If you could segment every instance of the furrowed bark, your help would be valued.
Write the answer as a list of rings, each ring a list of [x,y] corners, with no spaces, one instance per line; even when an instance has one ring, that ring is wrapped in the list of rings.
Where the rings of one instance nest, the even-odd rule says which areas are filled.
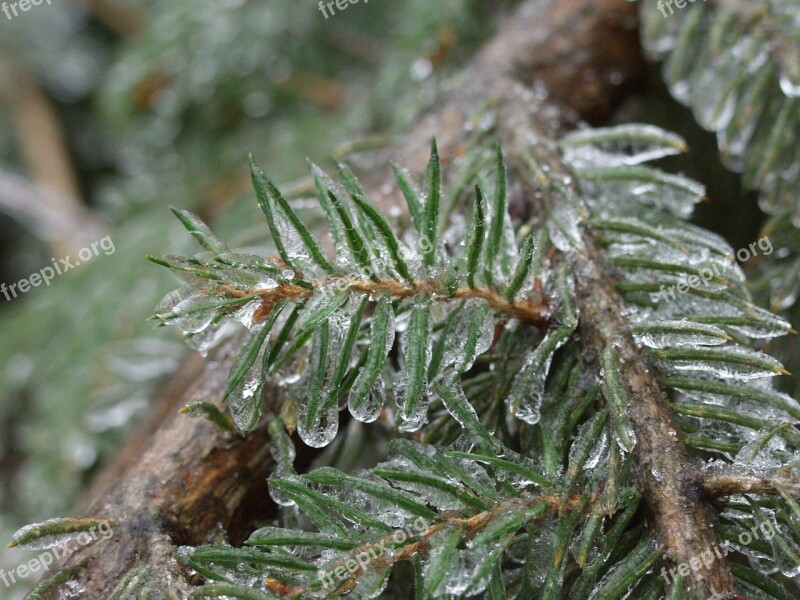
[[[604,269],[594,240],[587,234],[584,239],[588,250],[575,261],[576,296],[581,315],[580,335],[582,344],[597,364],[604,348],[610,344],[616,347],[621,363],[621,378],[627,382],[630,414],[636,440],[634,455],[636,475],[660,541],[667,548],[667,557],[675,564],[686,564],[719,546],[722,542],[717,532],[717,515],[710,504],[696,495],[689,479],[696,466],[681,438],[665,393],[656,382],[656,369],[628,333],[628,324],[621,312],[623,300],[615,288],[613,274]],[[719,560],[692,571],[688,578],[689,598],[712,597],[721,600],[744,600],[736,592],[735,582],[726,562]]]
[[[220,525],[235,532],[237,514],[256,490],[262,501],[267,495],[265,480],[272,467],[267,436],[262,426],[246,438],[225,437],[209,422],[203,419],[193,419],[177,413],[178,408],[197,398],[216,400],[224,386],[237,345],[235,340],[223,346],[215,358],[184,392],[168,399],[169,414],[152,435],[138,450],[139,454],[112,479],[104,480],[105,490],[97,489],[101,494],[88,510],[88,514],[109,520],[114,532],[111,538],[83,548],[67,559],[65,567],[84,566],[78,578],[84,589],[83,598],[135,597],[140,598],[188,598],[189,586],[185,571],[174,555],[175,547],[184,544],[202,544]],[[44,597],[58,598],[59,588],[55,588]]]
[[[667,561],[676,564],[686,564],[721,544],[716,527],[717,515],[712,506],[699,491],[695,479],[697,466],[680,437],[670,406],[669,399],[656,380],[656,368],[635,343],[628,329],[629,324],[623,315],[624,300],[616,289],[614,272],[603,264],[600,250],[590,233],[584,233],[585,251],[560,258],[569,262],[575,276],[576,300],[580,313],[579,334],[585,360],[599,371],[604,348],[610,344],[615,345],[622,364],[622,380],[627,382],[630,401],[630,415],[637,441],[633,450],[636,478],[650,513],[650,519],[666,552]],[[534,110],[527,102],[526,91],[507,81],[503,105],[498,111],[498,134],[512,169],[525,173],[524,165],[513,165],[523,151],[530,153],[539,164],[548,166],[551,174],[566,174],[553,141],[564,121]],[[713,597],[717,600],[744,600],[737,593],[733,577],[725,561],[719,560],[692,571],[687,580],[689,598]],[[535,186],[523,174],[518,179],[530,185],[525,196],[534,197]]]
[[[222,397],[233,349],[227,345],[186,390],[165,399],[164,421],[155,426],[151,435],[139,435],[102,477],[103,484],[92,489],[93,503],[81,513],[113,520],[114,537],[80,550],[68,558],[60,567],[84,566],[72,579],[84,588],[83,598],[135,597],[140,598],[182,598],[188,595],[190,578],[174,556],[176,546],[204,542],[218,532],[218,523],[227,529],[234,543],[255,515],[248,501],[258,499],[261,512],[269,505],[265,482],[271,468],[268,437],[262,427],[245,438],[226,438],[209,423],[175,414],[178,408],[195,399],[214,400]],[[535,127],[530,86],[548,90],[551,100],[561,102],[571,122],[578,116],[600,120],[624,94],[626,86],[643,74],[644,68],[636,32],[635,6],[625,0],[529,0],[511,17],[492,42],[479,53],[398,147],[376,153],[376,163],[384,167],[391,159],[413,170],[423,169],[428,157],[430,137],[436,134],[444,160],[458,155],[471,136],[470,119],[488,102],[497,111],[497,135],[510,155],[539,141],[555,157],[555,147],[546,143],[563,123],[563,111],[544,128]],[[377,203],[398,200],[381,194],[389,169],[364,177],[364,188]],[[56,585],[43,595],[55,599],[64,586]],[[511,209],[527,210],[520,197]],[[278,402],[272,394],[267,399],[268,408]],[[530,136],[532,132],[544,136],[537,141]]]

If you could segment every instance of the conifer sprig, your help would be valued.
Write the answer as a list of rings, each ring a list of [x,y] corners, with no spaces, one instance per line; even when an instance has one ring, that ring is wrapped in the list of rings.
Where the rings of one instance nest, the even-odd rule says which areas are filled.
[[[202,345],[225,319],[235,318],[250,330],[225,392],[231,418],[244,431],[259,422],[263,385],[274,380],[283,388],[282,420],[312,446],[334,445],[337,457],[348,442],[337,434],[340,407],[346,405],[358,421],[397,424],[388,459],[372,469],[351,473],[328,467],[298,476],[286,459],[287,436],[280,435],[281,474],[270,477],[271,495],[293,515],[284,531],[277,523],[253,535],[246,550],[219,545],[186,551],[188,564],[212,583],[208,593],[247,597],[251,593],[285,597],[333,597],[350,592],[373,598],[385,588],[393,564],[413,561],[417,597],[533,597],[619,600],[629,594],[657,598],[670,591],[653,568],[663,564],[664,543],[634,519],[641,503],[653,504],[635,489],[642,469],[634,470],[645,434],[629,380],[630,347],[649,356],[656,373],[646,372],[656,391],[671,390],[675,431],[683,449],[715,454],[717,460],[684,476],[720,507],[723,532],[770,521],[783,537],[771,550],[772,560],[790,575],[797,537],[783,515],[796,514],[796,487],[787,483],[800,466],[800,403],[770,386],[769,379],[786,372],[778,361],[757,350],[757,344],[789,332],[789,324],[754,304],[725,241],[681,220],[705,194],[697,183],[641,165],[686,148],[677,136],[653,127],[625,126],[571,133],[561,143],[568,175],[540,166],[526,150],[510,170],[498,149],[495,164],[478,174],[471,219],[457,234],[439,216],[444,177],[436,149],[429,162],[423,195],[407,172],[393,168],[414,229],[402,235],[370,202],[354,173],[339,164],[340,186],[311,164],[318,200],[329,222],[330,240],[314,237],[278,190],[254,165],[254,183],[280,257],[267,259],[232,252],[192,215],[179,215],[206,251],[193,258],[158,258],[189,285],[168,298],[158,314],[163,322],[177,321]],[[586,356],[582,311],[591,312],[583,267],[591,251],[607,285],[623,293],[619,332],[597,323],[603,343]],[[530,178],[543,193],[544,225],[517,236],[505,211],[508,173]],[[789,588],[754,571],[736,570],[738,581],[779,599]],[[348,562],[369,555],[367,563],[341,572]],[[756,496],[760,503],[742,505],[741,494]],[[418,430],[421,442],[409,442],[401,436]],[[419,518],[420,530],[409,535],[407,526]],[[399,529],[405,538],[387,546]],[[495,190],[483,192],[493,174]]]
[[[341,187],[333,183],[318,166],[310,164],[319,203],[327,219],[335,256],[330,259],[324,244],[305,225],[275,184],[251,161],[253,185],[278,256],[270,259],[230,251],[199,218],[185,211],[174,212],[206,251],[192,258],[172,257],[151,260],[169,268],[188,285],[169,295],[155,313],[163,324],[178,323],[204,350],[225,320],[236,319],[250,330],[250,336],[233,368],[224,399],[238,428],[247,432],[261,417],[261,392],[268,381],[299,378],[306,397],[299,403],[296,423],[301,436],[309,445],[326,445],[337,432],[337,406],[349,396],[350,409],[356,418],[369,422],[378,417],[388,395],[393,394],[402,430],[417,430],[427,419],[429,388],[436,380],[459,383],[447,370],[455,367],[461,376],[492,343],[493,330],[485,325],[493,315],[543,329],[548,326],[551,310],[538,276],[531,277],[531,264],[536,244],[532,235],[523,242],[521,259],[509,271],[507,257],[515,254],[506,211],[505,164],[498,150],[496,185],[490,210],[480,187],[475,188],[475,213],[467,235],[470,241],[464,253],[442,241],[440,217],[442,169],[434,140],[427,173],[426,195],[422,198],[401,168],[394,171],[416,228],[415,238],[401,238],[387,218],[369,201],[355,174],[345,164],[339,164]],[[469,361],[455,364],[439,359],[434,367],[430,349],[435,341],[442,349],[449,344],[439,329],[453,309],[464,304],[469,314],[484,306],[471,337],[474,354]],[[395,321],[410,315],[409,329],[400,334],[403,367],[395,373],[386,370],[386,358],[395,341]],[[366,344],[380,338],[380,344]]]

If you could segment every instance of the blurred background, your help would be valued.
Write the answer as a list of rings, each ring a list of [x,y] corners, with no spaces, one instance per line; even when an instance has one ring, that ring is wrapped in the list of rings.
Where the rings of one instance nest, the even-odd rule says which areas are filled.
[[[326,19],[315,0],[45,0],[12,18],[0,11],[0,283],[13,284],[68,256],[75,260],[81,251],[109,235],[115,251],[102,251],[50,282],[0,302],[0,541],[24,524],[69,514],[85,485],[147,410],[152,391],[162,384],[189,351],[173,328],[156,330],[146,320],[161,297],[175,286],[169,273],[145,260],[146,255],[190,253],[191,242],[167,208],[171,205],[196,211],[233,246],[266,246],[266,231],[249,185],[247,158],[250,152],[271,176],[288,187],[304,185],[305,157],[328,166],[330,155],[400,137],[417,112],[432,101],[441,85],[492,32],[516,2],[512,0],[375,0],[351,5]],[[740,192],[739,179],[721,167],[714,137],[697,128],[689,112],[672,101],[655,71],[618,110],[614,121],[647,121],[678,131],[689,139],[692,157],[671,160],[667,166],[705,182],[712,200],[698,214],[697,221],[725,236],[736,249],[756,240],[762,219],[753,198]],[[10,569],[26,560],[25,553],[0,551],[0,568]],[[10,591],[0,587],[0,597],[18,598],[34,582],[32,578]]]

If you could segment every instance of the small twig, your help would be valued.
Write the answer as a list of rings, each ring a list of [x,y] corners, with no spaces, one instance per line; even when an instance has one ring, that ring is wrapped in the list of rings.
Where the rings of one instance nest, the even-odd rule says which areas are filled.
[[[800,482],[789,473],[784,474],[777,472],[767,476],[760,476],[752,474],[715,474],[711,475],[699,474],[695,476],[704,496],[714,499],[737,494],[750,494],[779,495],[783,493],[796,497],[800,497]]]
[[[447,293],[437,288],[433,280],[419,281],[408,283],[392,280],[369,281],[365,280],[350,280],[344,277],[333,277],[314,283],[314,289],[286,283],[259,294],[266,310],[259,311],[258,317],[265,318],[273,304],[284,299],[304,299],[313,297],[317,288],[330,287],[334,289],[349,290],[353,292],[375,297],[388,293],[398,299],[410,298],[419,294],[429,296],[434,301],[450,301],[456,299],[483,299],[495,310],[517,318],[521,321],[541,326],[548,322],[549,314],[549,306],[547,300],[543,298],[532,300],[521,300],[511,303],[492,289],[484,288],[461,288],[451,293]],[[255,294],[228,286],[221,286],[220,290],[236,298],[243,298]]]
[[[464,527],[463,538],[471,538],[492,521],[498,514],[522,507],[531,509],[546,502],[550,509],[558,508],[562,498],[560,494],[548,494],[522,498],[516,498],[499,503],[492,508],[467,518],[451,516],[433,525],[418,535],[416,540],[399,548],[389,556],[381,556],[374,562],[379,562],[382,566],[410,559],[419,553],[427,551],[433,535],[448,525],[460,525]],[[374,542],[368,543],[348,552],[348,555],[356,556],[363,553],[373,554],[395,542],[393,534]],[[304,585],[296,588],[287,588],[284,584],[277,585],[271,579],[266,582],[270,591],[293,599],[306,592],[308,586]],[[336,593],[341,593],[352,588],[365,569],[359,565],[339,587]],[[566,500],[567,509],[571,511],[580,506],[584,499],[579,495],[572,495]],[[536,521],[544,517],[548,512],[535,515],[531,521]],[[597,499],[593,497],[585,511],[589,511]],[[334,565],[327,570],[332,571],[341,565]]]

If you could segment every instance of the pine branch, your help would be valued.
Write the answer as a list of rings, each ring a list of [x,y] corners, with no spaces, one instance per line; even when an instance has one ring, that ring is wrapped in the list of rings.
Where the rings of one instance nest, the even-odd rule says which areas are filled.
[[[685,485],[695,468],[688,446],[715,448],[714,443],[681,430],[658,374],[695,371],[676,387],[707,386],[721,396],[751,394],[792,414],[797,405],[749,381],[786,372],[778,361],[747,347],[747,338],[769,338],[788,331],[788,323],[755,307],[743,287],[741,273],[728,262],[726,244],[674,219],[688,216],[704,192],[699,184],[638,165],[683,148],[671,135],[649,128],[626,127],[567,136],[563,163],[546,144],[524,147],[530,135],[543,141],[561,122],[544,123],[524,92],[510,84],[501,110],[517,117],[512,134],[499,125],[498,132],[519,152],[511,153],[522,183],[530,187],[557,254],[557,269],[547,266],[549,302],[556,307],[543,338],[517,327],[509,339],[525,356],[504,374],[507,382],[497,388],[514,417],[540,428],[541,450],[550,473],[562,464],[555,441],[541,420],[551,363],[559,348],[581,348],[581,370],[598,371],[607,408],[593,414],[578,432],[570,450],[559,516],[559,540],[543,586],[548,594],[558,594],[564,585],[564,561],[559,557],[581,519],[568,519],[563,500],[583,480],[582,471],[593,451],[608,460],[608,489],[602,508],[611,516],[623,508],[618,490],[629,458],[668,561],[685,564],[721,545],[712,504]],[[163,262],[195,285],[250,276],[251,288],[234,293],[241,300],[261,299],[269,325],[256,329],[233,367],[225,399],[232,402],[232,416],[242,430],[255,426],[261,413],[249,390],[260,388],[274,363],[287,364],[268,337],[287,297],[309,298],[309,307],[297,307],[278,336],[276,346],[283,346],[300,320],[290,351],[311,348],[301,361],[305,394],[296,396],[298,431],[305,442],[316,447],[329,443],[336,434],[339,402],[347,394],[351,414],[366,423],[375,420],[383,405],[385,361],[394,339],[393,314],[410,314],[401,339],[402,358],[395,399],[401,431],[416,431],[427,421],[427,386],[430,382],[445,410],[486,454],[505,452],[503,445],[484,429],[478,412],[465,395],[461,379],[493,342],[485,305],[449,307],[432,341],[431,298],[421,292],[445,290],[446,299],[475,291],[482,261],[485,282],[512,281],[506,290],[492,289],[492,297],[515,297],[534,257],[528,243],[520,259],[506,229],[506,167],[499,152],[493,222],[486,227],[482,190],[477,187],[465,258],[451,254],[440,243],[442,181],[439,150],[434,142],[427,170],[428,193],[423,203],[409,186],[404,190],[417,234],[428,243],[420,254],[403,250],[387,221],[371,207],[357,178],[343,165],[339,174],[353,205],[341,201],[322,172],[314,168],[320,202],[333,231],[341,231],[347,256],[331,262],[271,181],[254,168],[254,183],[282,262],[265,262],[232,253],[197,219],[186,212],[178,216],[213,258],[173,259]],[[322,486],[346,485],[419,516],[434,517],[430,508],[391,486],[410,482],[483,505],[483,501],[419,474],[405,476],[381,468],[372,473],[390,484],[326,472],[303,477]],[[615,557],[623,570],[600,580],[605,597],[616,597],[632,584],[659,589],[647,572],[661,554],[644,535],[627,555]],[[714,561],[692,570],[686,581],[690,597],[706,594],[735,598],[738,588],[727,561]],[[190,317],[189,329],[197,332],[194,316],[208,310],[212,287],[199,301],[172,295],[159,316],[166,321]],[[688,276],[716,290],[707,303],[671,301],[662,290]],[[375,303],[367,350],[353,358],[365,304],[348,304],[352,291],[365,292]],[[644,319],[638,319],[617,289],[617,278],[637,283],[639,291],[652,290]],[[321,280],[344,271],[356,276],[361,285],[327,295],[314,293]],[[234,565],[239,555],[254,563],[272,558],[223,549],[194,553],[191,565],[215,558]],[[326,493],[315,493],[312,507],[295,487],[293,499],[320,529],[324,528],[320,507],[332,502]],[[746,412],[703,409],[699,418],[750,427],[756,422]],[[463,354],[432,366],[431,357],[464,339]],[[201,330],[231,307],[230,299],[210,302],[211,317],[201,319]],[[375,515],[355,512],[337,499],[334,510],[350,512],[358,522],[380,524]],[[752,461],[779,432],[775,428],[742,456]],[[583,534],[591,541],[603,513],[595,510]],[[237,318],[251,327],[259,323],[246,308]],[[518,514],[506,543],[528,519]],[[428,288],[420,287],[412,271],[433,279]],[[581,590],[599,573],[587,567]],[[702,256],[714,269],[692,262],[692,252]],[[346,332],[332,330],[331,323],[349,322]],[[366,583],[381,588],[386,572]],[[598,230],[615,232],[606,238],[586,226],[591,221]],[[468,324],[462,334],[452,325],[458,320]],[[355,209],[366,218],[359,223],[350,216]],[[263,298],[262,288],[282,290]],[[627,222],[604,216],[625,213]],[[723,375],[739,381],[735,386],[722,381]],[[485,569],[502,554],[502,545]],[[263,352],[263,370],[255,368]],[[653,298],[660,285],[664,298]],[[735,442],[717,449],[740,448]],[[206,577],[226,577],[207,570]],[[271,276],[262,283],[259,271]],[[470,589],[482,580],[472,577]]]
[[[630,438],[625,440],[627,425],[617,423],[619,444],[631,452],[637,465],[636,472],[661,540],[668,549],[668,559],[681,563],[710,550],[720,541],[713,525],[714,510],[685,487],[685,481],[691,470],[692,460],[685,444],[692,437],[679,435],[681,430],[670,410],[667,397],[656,380],[659,366],[643,355],[629,333],[628,319],[622,316],[628,309],[617,291],[614,273],[605,266],[607,251],[600,250],[593,235],[584,234],[582,241],[565,240],[563,249],[573,251],[565,258],[570,270],[581,275],[575,281],[576,302],[581,316],[580,327],[582,346],[597,367],[605,367],[607,387],[606,396],[610,403],[615,395],[621,395],[613,409],[630,423]],[[727,565],[721,562],[700,573],[692,573],[691,589],[734,597],[737,587]],[[577,172],[584,195],[598,204],[597,210],[610,211],[609,198],[616,200],[625,193],[620,187],[605,190],[609,195],[593,190],[589,182],[597,178],[592,172],[588,180],[582,178],[583,156],[568,155],[569,162]],[[533,181],[543,181],[542,187],[559,178],[564,169],[541,150],[536,160],[522,159],[520,169],[534,174]],[[589,160],[597,160],[602,170],[617,161],[623,164],[636,164],[637,156],[615,156],[604,147],[608,155],[601,158],[585,156]],[[664,207],[678,214],[686,214],[685,204],[672,204],[678,197],[665,191],[659,196],[654,196],[652,202],[657,204],[669,198]],[[788,331],[788,323],[767,325],[772,317],[765,317],[763,335],[775,335],[779,331]],[[652,269],[654,265],[645,261],[634,268],[638,289],[647,289],[642,283],[642,269]],[[717,300],[745,305],[729,287]],[[616,357],[609,366],[602,364],[608,348],[614,348]],[[659,348],[665,341],[641,337],[645,344]],[[616,392],[608,380],[609,372],[619,373]],[[631,169],[625,176],[633,182],[644,173]],[[726,323],[722,315],[708,318],[704,323]],[[591,132],[600,146],[606,143],[601,132]],[[639,222],[641,236],[651,237],[645,223]],[[698,378],[699,385],[720,386],[724,385]],[[794,411],[797,403],[787,399],[786,410]],[[756,388],[751,394],[762,394],[766,401],[770,393]],[[758,310],[745,300],[750,314],[754,316]],[[639,148],[640,157],[647,156],[650,150]],[[740,385],[729,390],[747,390],[750,386]],[[547,165],[547,175],[536,163]],[[722,358],[725,352],[710,352]],[[619,141],[623,139],[624,131],[619,131]],[[659,285],[649,288],[657,293]],[[630,246],[622,246],[630,253]],[[667,262],[662,257],[657,263]],[[569,176],[561,175],[566,182]],[[621,175],[621,169],[613,177]]]
[[[581,330],[586,348],[593,352],[598,362],[606,347],[614,346],[619,354],[618,369],[628,397],[632,399],[627,407],[636,440],[635,456],[637,477],[660,538],[669,551],[668,557],[676,564],[685,563],[722,543],[713,525],[716,518],[711,508],[690,495],[684,484],[686,469],[693,461],[678,433],[679,429],[670,410],[668,398],[655,379],[656,368],[641,352],[627,332],[627,324],[622,315],[622,301],[611,278],[602,266],[602,258],[592,239],[586,237],[587,256],[578,257],[576,267],[583,275],[576,283],[576,298],[582,314]],[[691,574],[693,587],[721,598],[736,597],[736,584],[726,564],[720,561]]]
[[[797,45],[789,40],[797,37],[797,22],[791,17],[794,7],[780,0],[749,3],[725,0],[694,5],[665,18],[655,3],[640,3],[643,28],[643,43],[651,55],[664,59],[664,78],[677,99],[692,108],[700,126],[717,133],[721,153],[729,168],[743,172],[745,185],[761,191],[760,204],[766,212],[790,214],[797,224],[798,206],[793,200],[800,183],[796,173],[783,167],[797,161],[797,150],[795,140],[800,124],[797,119],[800,82]]]

